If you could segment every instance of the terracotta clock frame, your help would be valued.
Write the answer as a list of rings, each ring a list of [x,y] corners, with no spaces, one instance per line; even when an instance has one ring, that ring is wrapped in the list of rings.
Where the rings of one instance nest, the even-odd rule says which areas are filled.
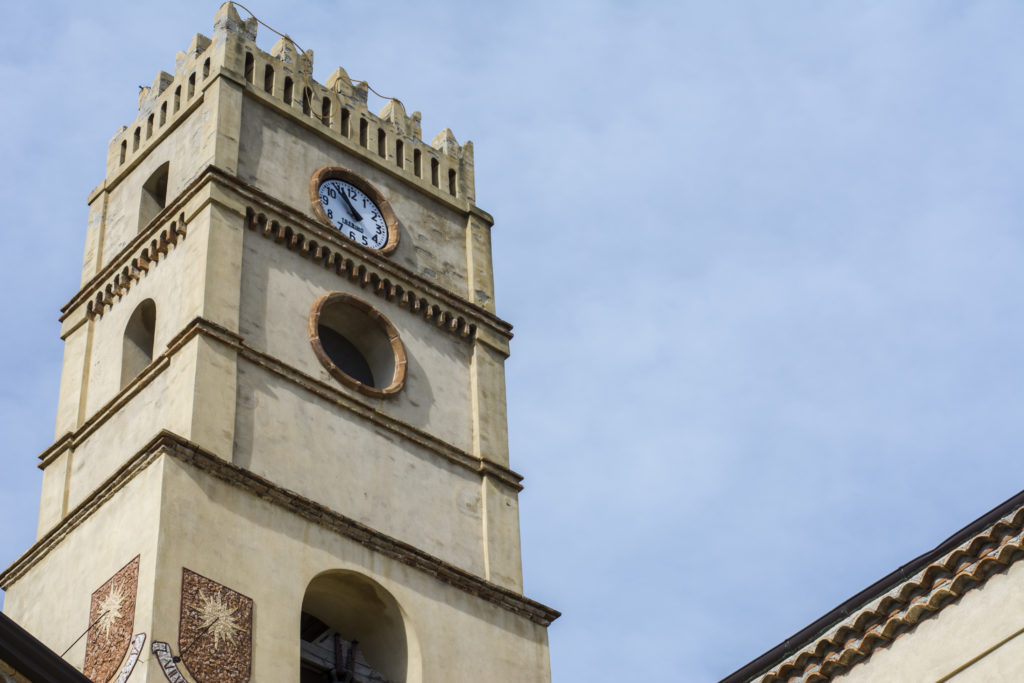
[[[310,181],[310,196],[314,212],[318,219],[340,235],[346,242],[375,253],[387,255],[393,252],[397,248],[400,236],[397,219],[391,205],[380,191],[361,175],[343,167],[335,166],[327,166],[319,169],[314,173]],[[319,196],[320,184],[332,179],[339,180],[350,184],[362,191],[374,202],[379,209],[387,227],[389,237],[381,249],[372,249],[359,244],[345,236],[325,214]]]

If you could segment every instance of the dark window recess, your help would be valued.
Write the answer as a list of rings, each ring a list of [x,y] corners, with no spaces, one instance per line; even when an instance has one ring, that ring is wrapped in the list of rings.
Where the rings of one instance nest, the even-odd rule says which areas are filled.
[[[318,325],[318,333],[323,350],[334,364],[343,372],[354,379],[371,388],[377,388],[369,365],[365,358],[349,340],[334,330],[323,325]]]
[[[142,230],[163,210],[166,205],[169,168],[169,162],[165,162],[152,173],[143,186],[140,201],[138,231]]]
[[[392,683],[389,679],[369,665],[356,640],[349,641],[311,614],[304,612],[301,615],[301,644],[300,683]]]
[[[126,386],[152,362],[153,356],[155,321],[155,303],[150,299],[145,299],[131,315],[124,334],[122,355],[121,388]]]
[[[274,68],[270,65],[265,66],[264,79],[264,90],[268,93],[273,93],[274,85]]]

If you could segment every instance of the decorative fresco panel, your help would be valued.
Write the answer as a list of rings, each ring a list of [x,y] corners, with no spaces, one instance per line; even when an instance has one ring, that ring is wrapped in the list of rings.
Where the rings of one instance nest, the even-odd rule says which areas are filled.
[[[183,567],[181,611],[178,646],[181,660],[198,683],[248,683],[250,675],[252,652],[252,626],[253,604],[252,599]]]
[[[93,683],[107,683],[114,677],[132,642],[140,558],[138,555],[92,594],[89,618],[90,627],[87,635],[85,661],[83,672]]]

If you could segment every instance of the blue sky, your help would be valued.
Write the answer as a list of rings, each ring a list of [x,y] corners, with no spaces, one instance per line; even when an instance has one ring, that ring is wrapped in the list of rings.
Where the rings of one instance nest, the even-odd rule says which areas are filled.
[[[337,65],[422,114],[425,138],[447,127],[475,144],[478,205],[493,214],[498,312],[517,327],[508,373],[512,465],[526,477],[521,507],[527,594],[566,613],[549,631],[555,681],[713,680],[735,669],[1024,487],[1024,228],[1024,74],[1020,36],[1024,5],[1012,2],[665,2],[369,3],[248,1],[250,10],[315,54],[315,77],[322,82]],[[5,566],[33,542],[40,479],[35,456],[51,442],[61,354],[57,309],[77,291],[89,191],[102,180],[107,141],[135,116],[138,87],[168,69],[196,31],[210,35],[216,2],[155,3],[0,3],[7,46],[0,58],[1,192],[5,226],[1,233],[0,425],[4,435],[0,561]],[[275,38],[262,28],[259,43],[268,50]]]

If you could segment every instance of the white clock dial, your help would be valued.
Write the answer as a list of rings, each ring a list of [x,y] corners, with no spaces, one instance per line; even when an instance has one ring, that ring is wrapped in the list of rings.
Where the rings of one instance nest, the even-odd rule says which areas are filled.
[[[388,227],[379,207],[366,193],[348,182],[336,179],[329,179],[319,184],[318,195],[324,213],[330,222],[344,235],[358,244],[374,250],[381,250],[388,242]]]

